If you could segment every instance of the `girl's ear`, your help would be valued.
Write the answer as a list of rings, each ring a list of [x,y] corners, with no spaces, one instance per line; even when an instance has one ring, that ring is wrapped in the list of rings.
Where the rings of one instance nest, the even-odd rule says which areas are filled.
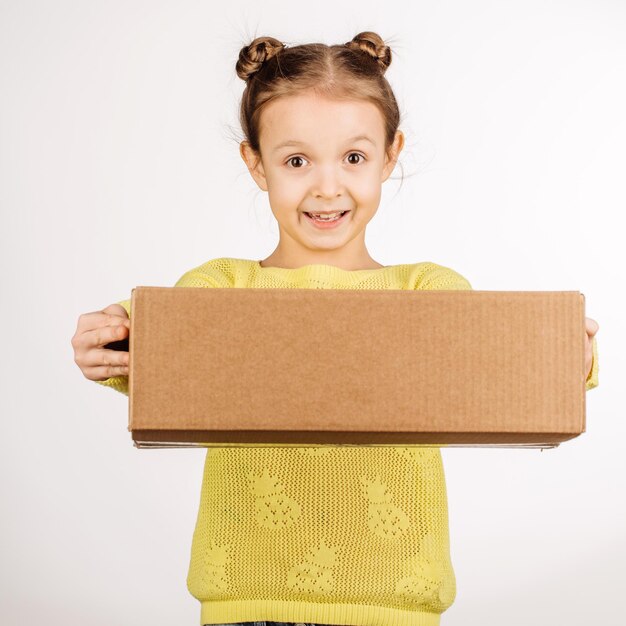
[[[404,146],[404,135],[402,131],[398,130],[396,133],[393,144],[390,147],[385,157],[385,163],[382,174],[382,182],[386,181],[393,171],[397,162],[400,153]]]
[[[242,141],[240,145],[240,154],[253,178],[262,191],[267,191],[267,182],[260,155],[255,152],[247,141]]]

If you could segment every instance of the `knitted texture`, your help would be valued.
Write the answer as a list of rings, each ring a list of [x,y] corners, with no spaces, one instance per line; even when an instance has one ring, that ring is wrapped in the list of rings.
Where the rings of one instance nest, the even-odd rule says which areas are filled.
[[[201,624],[272,621],[351,625],[406,626],[438,625],[442,613],[452,604],[457,589],[449,552],[447,499],[440,449],[415,446],[253,446],[207,448],[198,514],[193,538],[187,584],[190,593],[201,602]],[[185,273],[175,286],[188,287],[471,290],[470,282],[452,269],[429,262],[350,271],[327,265],[309,265],[294,269],[261,266],[258,261],[219,257]],[[98,382],[128,395],[128,376],[120,376]],[[597,355],[594,337],[594,364],[586,385],[587,389],[597,386]],[[130,315],[130,300],[119,301]]]

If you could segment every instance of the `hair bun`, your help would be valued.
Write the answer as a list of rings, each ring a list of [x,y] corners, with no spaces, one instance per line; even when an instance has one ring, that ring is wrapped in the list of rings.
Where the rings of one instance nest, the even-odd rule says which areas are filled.
[[[383,39],[376,33],[371,31],[365,31],[358,34],[350,41],[344,44],[351,49],[361,51],[366,53],[379,63],[378,64],[383,73],[387,70],[391,62],[392,57],[390,47],[385,44]]]
[[[264,63],[273,57],[286,46],[277,39],[266,36],[255,38],[249,45],[243,47],[239,54],[239,58],[236,64],[236,70],[237,74],[242,80],[246,81],[260,70]]]

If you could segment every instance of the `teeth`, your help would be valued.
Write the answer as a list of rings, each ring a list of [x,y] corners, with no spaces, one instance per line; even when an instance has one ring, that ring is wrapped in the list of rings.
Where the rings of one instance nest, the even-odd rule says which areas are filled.
[[[325,215],[310,213],[311,216],[316,218],[317,219],[327,220],[334,219],[341,215],[342,211],[341,211]]]

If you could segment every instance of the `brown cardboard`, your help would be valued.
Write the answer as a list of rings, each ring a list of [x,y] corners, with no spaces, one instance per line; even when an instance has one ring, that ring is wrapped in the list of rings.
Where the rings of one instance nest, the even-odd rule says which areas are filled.
[[[496,445],[552,447],[585,431],[584,330],[584,295],[576,291],[468,291],[220,288],[138,287],[132,289],[129,386],[129,429],[136,447],[247,445]]]

